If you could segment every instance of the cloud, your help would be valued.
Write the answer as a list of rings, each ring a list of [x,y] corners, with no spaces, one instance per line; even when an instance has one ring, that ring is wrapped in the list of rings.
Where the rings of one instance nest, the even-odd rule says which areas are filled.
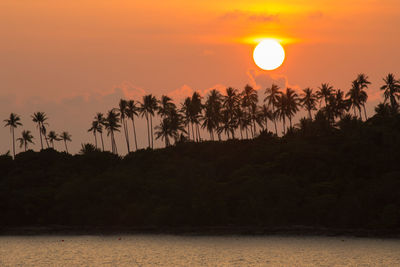
[[[235,11],[228,12],[219,17],[220,20],[245,20],[255,22],[264,22],[262,23],[269,22],[273,22],[278,20],[279,19],[278,15],[267,14],[261,13],[257,13],[247,12],[239,10],[233,10]]]

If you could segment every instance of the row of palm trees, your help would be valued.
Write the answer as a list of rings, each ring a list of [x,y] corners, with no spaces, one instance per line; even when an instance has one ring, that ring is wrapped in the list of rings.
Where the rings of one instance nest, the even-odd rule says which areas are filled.
[[[40,141],[41,145],[41,149],[43,149],[43,136],[45,140],[48,148],[52,147],[54,150],[54,142],[64,140],[65,150],[68,154],[68,149],[67,142],[72,142],[71,136],[68,132],[64,131],[59,135],[54,131],[49,131],[47,134],[47,115],[43,112],[35,112],[31,117],[33,122],[35,122],[39,131]],[[4,120],[5,124],[5,127],[9,127],[12,135],[12,141],[13,147],[12,147],[14,158],[15,156],[15,130],[18,126],[22,126],[21,120],[20,116],[12,112],[9,117]],[[16,139],[19,143],[20,148],[24,147],[24,151],[27,151],[29,144],[34,144],[33,140],[34,138],[30,130],[23,130],[20,137]]]
[[[273,123],[275,135],[278,135],[277,123],[282,121],[283,135],[288,130],[287,123],[289,123],[289,129],[293,127],[293,118],[302,107],[307,112],[308,118],[312,120],[313,112],[317,111],[325,116],[332,124],[337,120],[350,113],[361,120],[368,118],[365,106],[368,98],[367,90],[370,84],[368,76],[360,73],[352,83],[351,87],[347,93],[335,88],[328,83],[322,83],[315,92],[312,88],[306,88],[299,94],[291,88],[286,88],[282,90],[275,84],[264,90],[264,99],[260,100],[257,91],[247,84],[242,91],[231,87],[226,88],[224,96],[215,89],[210,91],[204,100],[198,92],[194,92],[192,96],[185,99],[178,109],[170,97],[164,95],[158,100],[154,95],[150,94],[143,96],[142,101],[120,99],[119,106],[110,110],[105,114],[97,113],[92,122],[89,130],[94,136],[95,146],[98,150],[98,137],[100,137],[101,149],[105,150],[103,135],[104,129],[110,138],[112,153],[118,154],[117,144],[114,137],[122,128],[128,152],[132,151],[132,147],[129,123],[131,121],[134,147],[137,151],[138,146],[135,122],[138,117],[145,118],[147,127],[147,136],[148,148],[154,148],[154,139],[160,139],[165,142],[165,146],[172,145],[172,139],[176,142],[186,140],[199,141],[203,140],[200,129],[204,129],[210,134],[210,140],[222,140],[222,133],[229,139],[235,139],[237,134],[242,139],[254,138],[259,132],[268,131],[268,122]],[[38,126],[41,145],[43,150],[43,137],[48,147],[54,147],[54,141],[64,140],[66,152],[68,151],[67,142],[72,140],[68,132],[63,132],[59,137],[53,130],[46,134],[47,118],[45,112],[37,112],[33,114],[32,119]],[[393,74],[389,74],[383,79],[384,83],[380,88],[384,94],[384,104],[389,106],[392,111],[399,111],[400,83]],[[13,151],[15,156],[14,129],[21,125],[19,116],[11,112],[10,117],[5,121],[11,130],[13,141]],[[29,131],[23,131],[21,137],[17,139],[26,150],[33,137]],[[157,114],[161,122],[153,128],[153,121]]]

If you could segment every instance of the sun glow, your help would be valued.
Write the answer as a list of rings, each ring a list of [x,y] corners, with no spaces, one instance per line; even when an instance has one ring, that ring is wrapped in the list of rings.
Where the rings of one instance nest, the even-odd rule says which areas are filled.
[[[265,39],[260,42],[255,48],[253,53],[253,57],[255,64],[259,67],[264,70],[273,70],[281,66],[285,58],[285,52],[281,44],[277,40],[273,39]]]

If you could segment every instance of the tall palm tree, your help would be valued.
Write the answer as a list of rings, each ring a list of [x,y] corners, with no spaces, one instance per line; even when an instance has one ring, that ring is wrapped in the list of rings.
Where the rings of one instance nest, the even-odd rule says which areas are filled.
[[[19,141],[19,146],[20,148],[24,147],[24,150],[26,153],[29,143],[34,144],[33,139],[34,138],[30,131],[28,130],[23,130],[21,136],[22,137],[17,138],[17,141]]]
[[[353,107],[354,114],[356,117],[356,109],[358,109],[359,113],[360,119],[362,119],[361,108],[364,102],[367,98],[366,92],[365,91],[361,89],[360,82],[359,84],[358,80],[354,80],[352,83],[352,87],[345,96],[349,98],[351,107]]]
[[[246,85],[242,93],[241,92],[242,98],[242,107],[246,109],[247,107],[247,111],[249,115],[250,117],[252,113],[252,107],[253,105],[257,105],[258,101],[258,95],[256,90],[254,90],[254,88],[249,85]],[[253,118],[250,119],[253,125],[252,134],[254,138],[255,128],[255,122]]]
[[[56,131],[50,131],[47,137],[48,137],[48,141],[49,140],[52,147],[54,150],[54,141],[59,141],[61,140],[55,132]]]
[[[160,139],[165,141],[165,146],[167,147],[171,145],[170,139],[168,138],[173,137],[176,141],[179,137],[179,132],[186,132],[183,124],[182,123],[182,119],[180,115],[176,112],[176,109],[172,109],[174,110],[171,110],[168,116],[164,116],[160,124],[155,127],[156,132],[155,130],[156,139]]]
[[[126,120],[128,112],[127,111],[127,106],[128,102],[126,100],[122,99],[120,99],[119,106],[116,110],[119,112],[120,118],[121,123],[123,127],[125,139],[126,141],[128,153],[129,155],[130,149],[129,138],[129,134],[127,124],[127,120]]]
[[[113,109],[108,112],[104,122],[105,127],[107,130],[107,135],[110,136],[111,139],[112,153],[118,154],[117,146],[115,141],[115,137],[114,133],[121,131],[118,129],[122,126],[119,123],[119,114]]]
[[[64,141],[65,149],[65,150],[68,154],[69,152],[68,153],[67,141],[71,142],[72,141],[71,137],[73,137],[67,132],[65,131],[61,133],[60,138],[60,139]]]
[[[94,119],[97,123],[97,132],[100,133],[101,140],[102,146],[102,150],[104,153],[104,148],[103,133],[103,126],[105,126],[105,119],[103,114],[101,113],[97,113]]]
[[[11,113],[8,119],[5,119],[4,122],[6,123],[4,127],[10,127],[10,131],[12,135],[13,151],[14,159],[15,157],[15,136],[14,129],[23,124],[19,121],[21,120],[19,116],[17,114],[13,113]]]
[[[134,137],[135,144],[136,150],[138,150],[137,139],[136,135],[135,122],[135,116],[138,116],[138,113],[139,109],[134,101],[135,100],[128,100],[126,110],[127,116],[132,122]]]
[[[275,111],[278,100],[278,97],[281,93],[279,86],[275,85],[277,84],[272,84],[270,88],[266,88],[265,93],[266,96],[264,100],[267,104],[267,107],[271,107],[272,113],[273,114],[275,114]],[[277,134],[277,128],[276,119],[274,115],[273,118],[274,116],[273,120],[275,128],[275,132],[277,136],[278,132]]]
[[[176,105],[173,103],[171,98],[165,95],[162,95],[160,100],[158,102],[158,109],[157,114],[160,115],[161,118],[164,118],[168,116],[176,109]]]
[[[39,131],[41,145],[41,149],[43,149],[42,134],[44,126],[45,125],[47,125],[46,121],[47,119],[47,117],[45,113],[43,112],[35,112],[31,117],[33,122],[37,123],[37,127]]]
[[[153,148],[153,133],[152,118],[154,115],[154,113],[157,109],[157,99],[151,94],[143,96],[143,101],[144,102],[140,103],[139,111],[142,117],[144,116],[146,118],[148,131],[148,141],[149,147]]]
[[[95,140],[95,146],[97,150],[98,147],[97,136],[97,132],[99,132],[99,130],[102,126],[100,125],[99,121],[97,121],[96,119],[92,121],[91,129],[90,127],[88,130],[88,132],[93,132],[93,133]]]
[[[265,127],[265,131],[268,132],[268,120],[274,121],[273,120],[273,113],[266,104],[263,104],[260,109],[259,111],[259,115],[260,119],[259,119],[261,123],[260,125],[263,129],[264,132],[264,125]]]
[[[329,83],[322,83],[320,87],[318,87],[318,89],[316,93],[317,98],[320,99],[320,106],[322,101],[323,99],[326,107],[329,96],[330,97],[334,89],[333,88]]]
[[[188,140],[190,140],[190,128],[192,112],[191,110],[192,108],[191,99],[190,97],[186,97],[184,101],[181,105],[181,107],[180,111],[183,116],[183,121],[185,125],[187,128]],[[194,133],[192,130],[193,139],[194,141]],[[193,125],[192,128],[193,130]]]
[[[200,119],[203,107],[200,94],[198,92],[194,92],[191,98],[191,118],[192,126],[195,125],[196,140],[199,142],[201,139],[199,127]]]
[[[220,114],[222,106],[222,100],[223,98],[221,94],[216,90],[214,89],[208,94],[206,102],[204,106],[204,115],[202,119],[203,121],[202,128],[207,128],[207,129],[210,134],[210,139],[214,141],[214,131],[218,126],[220,122]]]
[[[277,100],[275,104],[276,109],[274,115],[281,120],[282,120],[283,126],[283,134],[287,133],[286,132],[286,123],[287,107],[286,109],[287,103],[286,94],[282,93],[282,94],[277,95]]]
[[[309,116],[309,119],[312,119],[312,116],[311,111],[316,110],[316,105],[318,100],[317,96],[313,93],[313,89],[308,88],[304,88],[306,89],[303,89],[303,93],[301,94],[300,103],[307,111]]]
[[[299,102],[297,93],[292,89],[291,88],[287,88],[285,93],[286,97],[286,115],[289,119],[290,124],[290,128],[292,128],[292,117],[296,114],[299,109],[298,106],[299,106]]]
[[[379,88],[384,91],[384,102],[385,104],[389,98],[390,102],[391,108],[393,112],[397,111],[398,107],[398,104],[396,98],[399,98],[400,92],[400,81],[396,79],[395,78],[394,74],[390,73],[382,80],[386,83],[385,84]]]
[[[361,96],[360,103],[363,108],[366,121],[367,119],[367,115],[365,105],[367,101],[368,97],[368,95],[366,91],[363,90],[366,89],[367,89],[369,84],[372,82],[368,81],[368,76],[362,73],[357,76],[357,80],[360,86],[361,94]]]

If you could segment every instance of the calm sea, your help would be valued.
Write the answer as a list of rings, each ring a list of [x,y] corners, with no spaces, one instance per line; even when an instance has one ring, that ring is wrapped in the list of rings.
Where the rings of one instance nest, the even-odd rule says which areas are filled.
[[[400,240],[335,237],[249,237],[238,236],[226,237],[148,235],[123,235],[121,236],[8,236],[0,237],[0,266],[400,266]]]

